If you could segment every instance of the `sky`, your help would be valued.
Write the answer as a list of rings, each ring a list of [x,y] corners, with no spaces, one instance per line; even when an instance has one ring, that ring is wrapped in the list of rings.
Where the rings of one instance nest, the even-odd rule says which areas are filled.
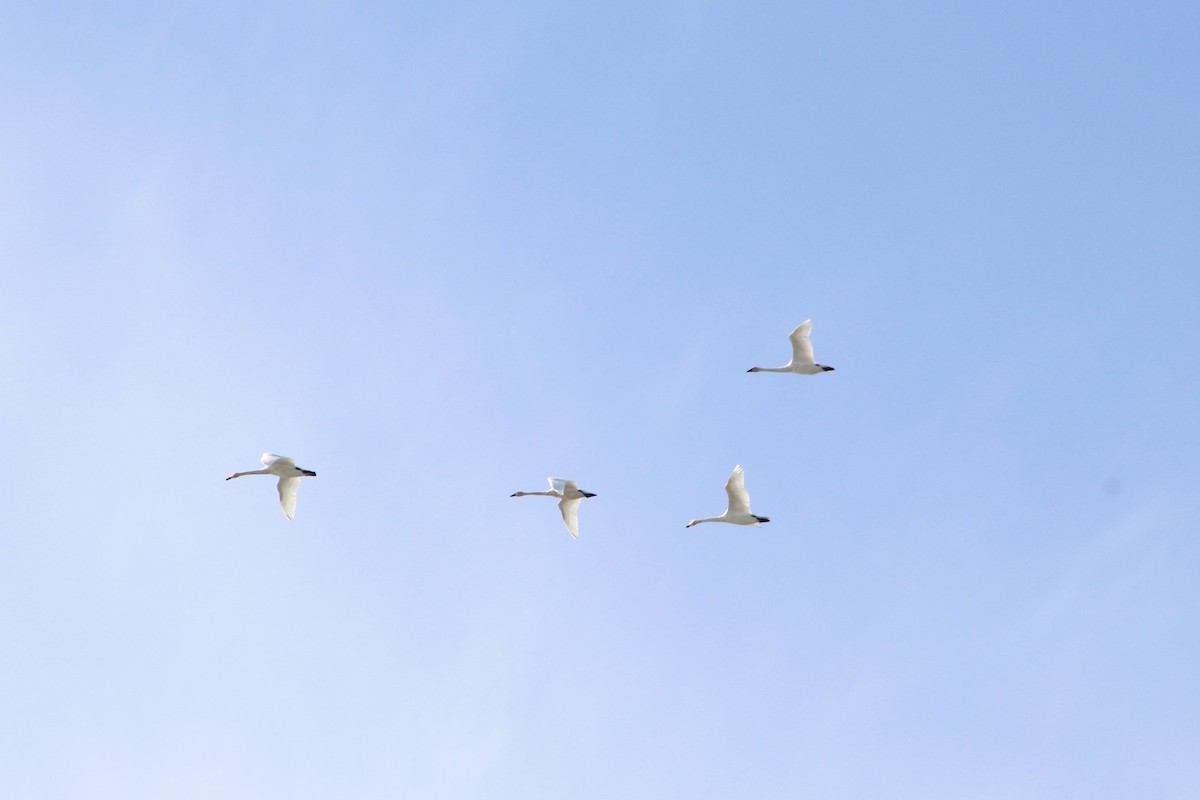
[[[1194,3],[541,2],[8,4],[0,35],[0,343],[4,510],[0,565],[0,796],[46,798],[941,798],[1191,798],[1200,793],[1200,447],[1197,310],[1200,306],[1200,9]],[[261,452],[283,453],[319,475],[302,481],[294,522],[282,516],[271,477],[224,477],[257,468]],[[685,524],[725,509],[724,481],[739,463],[762,527]],[[745,374],[789,359],[788,332],[810,317],[821,376]],[[588,492],[573,541],[549,498],[508,496],[546,488],[547,475],[573,479]]]

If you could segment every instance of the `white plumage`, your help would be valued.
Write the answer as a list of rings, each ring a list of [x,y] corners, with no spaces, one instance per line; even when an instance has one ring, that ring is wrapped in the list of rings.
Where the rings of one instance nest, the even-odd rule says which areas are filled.
[[[564,523],[570,533],[574,538],[578,538],[578,509],[582,499],[595,496],[595,494],[580,490],[575,482],[552,477],[548,479],[551,490],[543,492],[515,492],[510,497],[537,496],[547,496],[559,498],[558,506],[562,515]]]
[[[294,518],[297,494],[301,477],[316,477],[316,472],[297,467],[293,459],[265,452],[260,460],[265,469],[243,472],[236,472],[225,480],[229,480],[247,475],[269,474],[279,476],[277,487],[283,514],[290,520]]]
[[[777,368],[769,368],[753,367],[747,372],[783,372],[799,374],[817,374],[822,372],[833,371],[833,367],[815,363],[810,338],[812,327],[812,320],[806,320],[794,329],[789,336],[792,346],[792,359],[787,365]]]
[[[761,523],[771,521],[766,517],[762,517],[752,514],[750,510],[750,498],[745,486],[743,468],[739,465],[734,468],[725,486],[728,502],[726,511],[721,516],[699,519],[694,519],[685,527],[690,527],[705,522],[723,522],[742,525],[752,525],[757,526]]]

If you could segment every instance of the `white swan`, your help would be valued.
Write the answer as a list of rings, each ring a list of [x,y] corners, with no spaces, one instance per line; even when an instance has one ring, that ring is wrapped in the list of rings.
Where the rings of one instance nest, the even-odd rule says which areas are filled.
[[[723,522],[741,525],[752,525],[757,526],[761,523],[770,522],[769,518],[754,515],[750,511],[750,499],[744,483],[744,470],[739,464],[734,469],[729,478],[725,487],[728,498],[728,505],[726,510],[721,516],[699,519],[694,519],[685,527],[690,527],[705,522]]]
[[[311,477],[316,476],[316,472],[297,467],[291,458],[268,453],[264,453],[261,459],[264,469],[244,472],[236,472],[230,476],[226,480],[248,475],[273,475],[280,476],[277,487],[283,512],[289,520],[294,519],[297,492],[301,477]]]
[[[582,499],[596,496],[595,494],[580,490],[575,482],[552,477],[547,479],[551,487],[551,491],[537,492],[515,492],[509,497],[538,496],[547,496],[560,498],[558,505],[567,529],[574,538],[578,538],[578,508]]]
[[[833,367],[815,363],[811,344],[809,339],[812,328],[812,320],[807,320],[794,329],[789,336],[792,345],[793,353],[791,361],[785,366],[777,368],[769,368],[753,367],[747,372],[780,372],[800,374],[817,374],[822,372],[833,371]]]

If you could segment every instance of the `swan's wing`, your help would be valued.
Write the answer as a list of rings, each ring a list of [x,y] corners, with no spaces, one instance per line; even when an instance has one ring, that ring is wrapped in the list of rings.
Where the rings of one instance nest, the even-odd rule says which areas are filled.
[[[578,488],[574,481],[570,481],[559,478],[550,477],[548,481],[553,491],[557,492],[561,497],[567,489],[576,489]]]
[[[578,538],[578,508],[583,498],[568,499],[564,498],[558,504],[563,517],[564,522],[568,530],[574,538]]]
[[[290,520],[294,518],[298,487],[300,483],[300,477],[281,477],[278,482],[277,486],[279,494],[281,506],[286,517]]]
[[[797,365],[803,364],[810,365],[814,364],[813,350],[809,339],[812,328],[812,320],[807,320],[793,330],[789,337],[792,344],[793,353],[792,362]]]
[[[731,474],[725,487],[728,497],[728,513],[750,513],[750,499],[744,484],[744,471],[739,464]]]
[[[264,453],[261,458],[261,462],[265,468],[270,469],[272,466],[277,464],[281,467],[290,466],[294,467],[293,459],[269,453]]]

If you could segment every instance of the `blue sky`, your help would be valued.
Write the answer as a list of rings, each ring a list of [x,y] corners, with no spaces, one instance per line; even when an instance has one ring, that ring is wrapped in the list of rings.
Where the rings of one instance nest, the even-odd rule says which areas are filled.
[[[43,798],[484,797],[1090,798],[1193,797],[1200,789],[1198,402],[1200,13],[1192,3],[749,4],[719,3],[57,4],[7,10],[0,39],[0,363],[4,371],[5,533],[0,539],[0,795]],[[270,478],[222,479],[279,452],[320,474],[302,485],[295,521],[283,519]],[[555,474],[591,490],[573,541],[548,498],[509,499]],[[684,524],[724,510],[723,481],[740,462],[762,528]],[[825,376],[746,375],[788,360],[787,332],[808,317]]]

